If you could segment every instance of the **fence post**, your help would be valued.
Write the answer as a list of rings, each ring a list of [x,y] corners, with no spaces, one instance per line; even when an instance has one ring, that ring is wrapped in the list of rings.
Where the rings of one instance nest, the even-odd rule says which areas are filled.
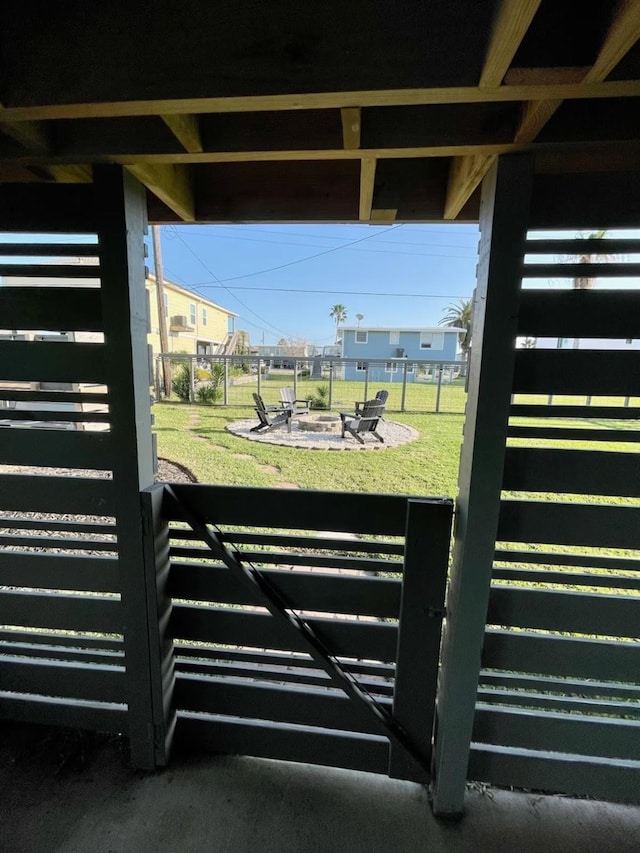
[[[403,367],[403,376],[401,398],[401,412],[405,411],[406,396],[407,374],[407,370],[408,364],[405,360]]]
[[[441,363],[438,368],[438,377],[436,397],[436,401],[435,412],[439,414],[440,408],[440,403],[441,391],[443,372],[443,366]]]
[[[407,502],[406,540],[399,623],[393,708],[393,716],[424,756],[431,757],[439,658],[453,511],[453,501],[449,499],[411,500]],[[389,776],[424,783],[429,781],[426,772],[408,757],[405,752],[392,745],[390,749]]]
[[[190,356],[189,361],[189,380],[190,384],[189,389],[189,395],[190,401],[192,404],[195,400],[195,375],[194,364],[195,358]]]
[[[223,401],[225,406],[229,405],[228,404],[229,384],[229,373],[228,369],[229,365],[229,362],[227,358],[223,358]]]
[[[164,485],[156,484],[140,492],[141,509],[143,528],[143,554],[147,602],[147,614],[151,691],[152,718],[156,766],[167,765],[175,726],[176,714],[173,699],[175,676],[173,639],[167,632],[173,603],[168,591],[170,567],[169,554],[169,529],[162,513]]]
[[[365,362],[365,367],[364,393],[363,398],[364,401],[368,400],[368,396],[369,374],[369,362]]]
[[[259,357],[257,361],[257,393],[260,397],[261,393],[261,358]]]
[[[297,399],[298,396],[297,391],[297,381],[298,363],[297,359],[294,359],[294,366],[293,383],[294,399]]]
[[[331,360],[329,363],[330,370],[329,368],[329,397],[328,404],[330,410],[332,408],[333,394],[333,374],[334,368],[333,363]]]

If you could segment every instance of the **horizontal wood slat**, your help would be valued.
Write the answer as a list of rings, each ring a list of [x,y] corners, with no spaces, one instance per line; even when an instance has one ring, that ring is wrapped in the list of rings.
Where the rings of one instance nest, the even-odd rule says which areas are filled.
[[[6,642],[0,639],[0,654],[29,659],[41,659],[73,662],[118,664],[123,662],[125,653],[106,650],[86,650],[63,646],[29,643]]]
[[[185,712],[179,714],[176,727],[176,744],[195,744],[200,749],[205,748],[217,753],[248,755],[339,767],[370,772],[386,774],[388,766],[388,740],[384,737],[366,734],[348,733],[300,726],[219,718]]]
[[[98,243],[43,243],[31,242],[27,243],[17,242],[0,242],[0,257],[41,257],[45,258],[60,257],[71,257],[75,258],[84,257],[98,258],[101,250]]]
[[[636,700],[617,700],[611,701],[570,696],[563,696],[540,693],[489,688],[490,689],[479,689],[477,699],[484,705],[504,705],[520,707],[531,709],[536,708],[546,712],[555,711],[577,713],[595,716],[599,716],[640,718],[640,703]]]
[[[534,491],[564,493],[640,497],[640,454],[582,450],[541,448],[506,447],[502,489],[513,491]]]
[[[0,433],[0,441],[3,445],[2,458],[4,464],[28,465],[103,470],[109,470],[114,466],[112,433],[95,431],[22,429],[11,431],[10,437],[5,433]]]
[[[35,331],[46,329],[50,330],[77,331],[102,331],[101,295],[99,289],[71,287],[23,287],[3,286],[0,290],[0,314],[8,328]]]
[[[0,421],[6,420],[20,422],[26,421],[62,423],[109,423],[111,418],[110,414],[106,412],[90,412],[55,410],[28,410],[6,409],[0,408]]]
[[[21,234],[25,232],[36,234],[74,234],[76,240],[81,239],[78,235],[86,235],[95,234],[97,227],[97,211],[93,184],[43,183],[8,183],[3,185],[3,201],[0,211],[0,231]]]
[[[80,649],[103,650],[114,653],[121,653],[123,649],[122,637],[111,637],[107,636],[101,637],[85,634],[79,632],[67,633],[50,632],[40,629],[35,631],[0,629],[0,641],[11,644],[20,642],[32,644],[44,647],[48,645],[52,646],[71,647]]]
[[[0,276],[41,279],[56,278],[70,278],[80,281],[86,279],[100,279],[100,266],[89,264],[63,264],[59,263],[51,264],[0,263]]]
[[[307,669],[316,667],[315,663],[306,654],[290,653],[282,653],[260,650],[252,650],[244,648],[233,648],[229,646],[212,648],[206,647],[201,644],[192,644],[181,642],[176,644],[176,656],[193,659],[236,662],[245,662],[259,667],[281,666],[288,669],[297,667]],[[359,674],[377,678],[392,679],[396,668],[391,664],[369,661],[341,660],[347,669],[354,674]],[[315,670],[321,674],[324,670]]]
[[[48,696],[71,697],[85,700],[121,703],[125,701],[124,666],[32,660],[27,658],[0,656],[0,682],[3,690],[16,693],[34,693]]]
[[[640,507],[534,501],[503,500],[501,504],[497,536],[498,541],[537,543],[555,545],[577,545],[607,548],[622,548],[635,549],[640,548]]]
[[[15,512],[39,512],[104,516],[113,516],[116,508],[113,481],[104,478],[58,477],[32,475],[0,474],[0,509]]]
[[[516,351],[513,387],[513,393],[585,395],[640,396],[640,351],[607,351],[522,349]]]
[[[640,441],[640,430],[623,428],[609,429],[591,429],[579,427],[574,428],[570,427],[518,426],[508,426],[507,433],[507,438],[528,438],[536,440],[605,442],[635,442]]]
[[[407,496],[334,492],[328,501],[326,494],[322,492],[280,489],[275,500],[271,489],[193,484],[172,484],[173,488],[180,502],[191,508],[198,515],[203,516],[217,524],[239,524],[249,526],[280,527],[286,529],[308,529],[311,519],[318,528],[341,532],[370,533],[380,535],[403,536],[405,532],[407,505]],[[170,520],[181,520],[180,510],[167,495],[164,504],[164,515]]]
[[[608,262],[606,263],[543,263],[523,264],[523,278],[606,278],[633,277],[640,276],[640,263],[622,263]]]
[[[479,681],[481,685],[492,685],[507,689],[512,692],[516,690],[544,692],[546,696],[553,694],[603,697],[634,701],[640,700],[640,686],[626,685],[615,685],[610,682],[564,678],[560,679],[509,673],[505,672],[493,672],[482,670]]]
[[[107,383],[108,369],[105,344],[38,341],[0,341],[0,379],[14,381],[88,382]]]
[[[510,415],[514,417],[580,419],[611,419],[616,420],[621,419],[640,420],[640,408],[636,406],[630,407],[615,406],[557,405],[512,404],[510,408]]]
[[[205,678],[197,675],[179,674],[176,680],[174,699],[176,709],[242,718],[266,720],[381,735],[385,736],[385,729],[366,706],[340,693],[289,685],[285,686],[246,683],[236,679]],[[381,698],[380,702],[390,710],[390,701]]]
[[[402,556],[404,552],[404,543],[384,542],[359,538],[355,541],[342,538],[296,535],[257,533],[251,533],[240,530],[226,530],[224,536],[225,541],[236,546],[246,544],[286,548],[327,550],[334,551],[356,551],[364,553],[387,554]],[[177,538],[196,539],[200,537],[194,531],[171,528],[170,533]]]
[[[634,685],[638,683],[638,674],[640,670],[640,644],[607,640],[598,640],[552,636],[527,632],[515,632],[508,630],[488,629],[485,634],[482,657],[483,667],[489,669],[500,669],[515,672],[575,678],[593,679]]]
[[[529,239],[525,245],[525,254],[547,254],[559,256],[565,255],[578,257],[584,255],[601,255],[630,254],[640,253],[640,240],[636,239],[616,238],[590,239],[568,238],[560,239]]]
[[[470,780],[486,781],[500,786],[541,790],[550,792],[561,791],[569,794],[625,803],[637,803],[637,792],[640,785],[640,763],[631,761],[569,756],[543,752],[519,750],[513,748],[474,744],[471,749],[468,776]]]
[[[92,592],[117,592],[119,588],[118,566],[116,558],[75,556],[69,555],[60,556],[38,553],[21,553],[13,551],[0,553],[0,586],[30,587],[45,589],[74,590]]]
[[[491,588],[487,618],[487,624],[595,635],[637,638],[640,634],[640,598],[571,591],[556,591],[509,587],[502,585]]]
[[[379,559],[360,557],[329,556],[322,554],[297,554],[290,552],[258,551],[250,551],[242,549],[237,552],[241,560],[254,564],[260,564],[313,567],[322,569],[333,570],[341,569],[357,572],[388,572],[402,573],[403,563],[397,560]],[[213,559],[213,555],[210,549],[203,543],[200,547],[191,547],[172,545],[170,549],[171,558]],[[206,570],[208,566],[202,567]]]
[[[637,292],[630,290],[539,290],[525,289],[521,291],[518,321],[518,334],[523,336],[567,338],[631,339],[638,336],[640,317]],[[525,265],[525,272],[530,268]]]
[[[115,535],[117,526],[113,523],[79,522],[52,520],[45,518],[14,517],[8,518],[0,518],[0,528],[15,529],[57,531],[76,533],[81,533]]]
[[[104,732],[120,733],[127,730],[127,705],[94,702],[29,694],[13,694],[6,692],[0,692],[0,720],[7,720],[48,725],[53,725]]]
[[[120,603],[117,599],[96,597],[28,592],[2,591],[0,595],[0,611],[5,625],[94,632],[99,633],[122,633],[124,619]]]
[[[324,611],[373,616],[398,618],[401,587],[400,581],[378,578],[366,578],[287,571],[273,571],[265,570],[264,574],[272,585],[279,590],[289,604],[297,610],[314,611]],[[174,598],[262,606],[263,600],[257,592],[252,595],[245,586],[237,581],[226,568],[172,562],[170,575],[169,594]]]
[[[171,621],[171,633],[176,638],[207,642],[248,646],[264,649],[290,649],[296,651],[306,651],[306,646],[293,630],[287,630],[285,625],[269,614],[228,609],[180,605],[174,605]],[[308,618],[308,622],[329,647],[333,654],[346,657],[365,658],[371,660],[394,661],[396,652],[397,629],[395,625],[373,622],[342,621],[320,618]]]
[[[494,556],[496,561],[521,563],[544,564],[563,566],[575,566],[586,568],[606,569],[624,572],[636,572],[640,570],[640,562],[632,558],[618,557],[612,557],[604,555],[595,555],[555,552],[529,551],[505,549],[497,549]]]
[[[492,578],[496,580],[504,580],[517,583],[525,582],[529,583],[565,585],[620,589],[640,590],[640,574],[633,578],[614,576],[607,574],[583,573],[560,571],[554,571],[547,568],[531,569],[493,567]]]
[[[50,402],[64,404],[75,403],[108,405],[109,401],[109,393],[78,392],[51,390],[22,390],[0,387],[0,399],[21,402]]]
[[[473,735],[474,743],[487,743],[518,748],[571,754],[607,757],[640,761],[640,722],[632,720],[627,721],[551,712],[541,713],[534,711],[480,704],[476,706]]]

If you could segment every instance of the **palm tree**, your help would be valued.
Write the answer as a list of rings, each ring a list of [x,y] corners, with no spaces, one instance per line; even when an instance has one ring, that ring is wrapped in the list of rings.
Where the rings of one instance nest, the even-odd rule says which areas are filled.
[[[440,325],[465,329],[465,333],[460,333],[459,338],[460,346],[465,360],[468,360],[468,356],[471,345],[471,333],[473,306],[471,299],[459,299],[457,303],[450,304],[444,310],[444,316],[439,322]]]
[[[335,321],[336,325],[336,344],[338,341],[338,328],[340,324],[344,322],[347,318],[347,311],[346,307],[342,304],[335,304],[332,308],[329,316]]]

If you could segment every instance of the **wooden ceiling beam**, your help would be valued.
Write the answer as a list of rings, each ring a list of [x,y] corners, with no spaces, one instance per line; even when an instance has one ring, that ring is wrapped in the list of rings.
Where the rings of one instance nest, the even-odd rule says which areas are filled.
[[[93,170],[91,164],[59,164],[57,165],[48,165],[46,168],[55,181],[62,183],[91,183],[93,179]]]
[[[628,51],[640,38],[640,2],[636,0],[621,0],[617,8],[602,46],[592,67],[587,70],[582,80],[577,85],[586,87],[603,82],[605,78]],[[494,156],[487,158],[488,162],[481,162],[480,155],[475,155],[463,163],[453,162],[451,169],[445,205],[444,219],[454,219],[487,173],[495,158]],[[526,145],[534,140],[562,103],[563,98],[545,98],[524,103],[522,119],[514,137],[514,144],[519,145]]]
[[[46,152],[50,149],[50,145],[48,129],[45,123],[38,121],[12,122],[0,121],[0,131],[5,135],[17,142],[22,146],[31,151]]]
[[[198,153],[203,151],[203,145],[197,116],[190,114],[165,114],[160,116],[187,152],[194,153]]]
[[[186,166],[167,164],[133,164],[124,167],[130,172],[168,207],[178,215],[183,220],[189,222],[195,220],[195,202],[192,171]]]
[[[371,219],[375,182],[375,178],[377,162],[375,158],[364,158],[361,162],[359,209],[359,220],[367,222]]]
[[[640,95],[640,80],[565,83],[484,87],[479,86],[376,90],[234,97],[166,99],[88,103],[57,104],[0,109],[0,121],[21,122],[35,120],[123,117],[156,115],[195,114],[321,109],[337,109],[357,105],[361,107],[409,106],[416,105],[524,101],[548,99],[579,99],[633,97]]]
[[[500,85],[540,5],[541,0],[503,0],[498,9],[492,29],[484,64],[479,83],[480,87],[495,87]]]
[[[355,150],[360,148],[361,140],[361,109],[358,107],[341,108],[342,131],[343,135],[343,143],[345,150]]]

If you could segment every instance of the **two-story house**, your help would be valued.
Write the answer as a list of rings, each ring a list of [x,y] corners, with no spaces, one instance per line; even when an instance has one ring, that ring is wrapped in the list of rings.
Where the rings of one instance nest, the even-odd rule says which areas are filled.
[[[165,279],[163,286],[163,300],[169,352],[183,352],[191,354],[206,355],[215,354],[221,346],[234,331],[234,322],[237,315],[200,295],[177,284]],[[155,276],[149,275],[146,282],[148,305],[149,329],[148,340],[152,347],[154,355],[161,352],[160,336]]]
[[[357,380],[363,377],[364,373],[368,368],[370,381],[391,381],[404,370],[404,362],[407,363],[407,381],[415,381],[417,374],[415,362],[427,360],[437,363],[460,360],[458,343],[460,334],[464,333],[464,329],[448,327],[401,328],[349,327],[345,326],[338,329],[342,344],[342,357],[356,360],[344,365],[344,376],[345,380]]]

